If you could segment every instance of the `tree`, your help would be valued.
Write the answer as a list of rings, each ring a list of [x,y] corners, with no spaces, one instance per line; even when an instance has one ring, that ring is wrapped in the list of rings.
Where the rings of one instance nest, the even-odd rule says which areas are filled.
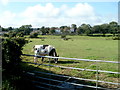
[[[12,27],[8,27],[9,32],[10,31],[14,29]]]
[[[62,32],[66,35],[70,33],[70,31],[69,33],[70,27],[66,26],[67,27],[64,27],[63,31],[65,32]]]
[[[120,25],[118,25],[118,35],[120,35]]]
[[[0,31],[2,31],[2,28],[0,24]]]
[[[109,24],[102,24],[101,26],[100,24],[101,29],[101,33],[102,33],[104,37],[106,33],[108,33],[109,28]]]
[[[7,28],[3,28],[2,26],[1,30],[4,31],[8,31],[8,29]]]
[[[92,27],[93,34],[94,33],[100,33],[101,32],[101,28],[100,25],[96,25]]]
[[[9,31],[8,33],[9,37],[16,37],[17,35],[17,33],[13,31]]]
[[[19,32],[19,34],[18,32],[16,36],[20,37],[24,37],[24,33],[23,32]]]
[[[42,33],[42,35],[45,35],[46,34],[45,27],[43,25],[40,29],[40,30]]]
[[[109,23],[110,29],[110,33],[114,34],[112,35],[114,36],[116,36],[114,35],[118,33],[118,23],[113,21]]]
[[[114,21],[113,21],[108,24],[112,25],[116,25],[114,26],[118,25],[118,23]]]
[[[24,35],[29,35],[32,30],[32,28],[31,30],[32,25],[23,25],[18,29],[20,33],[22,30],[24,33]]]
[[[49,34],[50,29],[51,28],[47,27],[45,29],[46,34]]]
[[[38,34],[37,32],[31,32],[30,34],[30,38],[37,38]]]
[[[60,29],[62,33],[64,33],[65,27],[66,27],[68,26],[61,26]]]
[[[92,28],[91,30],[92,27],[88,24],[82,24],[81,27],[82,31],[88,36],[88,35],[92,34]]]
[[[54,34],[55,32],[56,27],[51,27],[50,30],[49,34],[50,32],[50,34]]]
[[[74,28],[74,33],[76,33],[77,27],[77,25],[76,24],[72,24],[71,27],[73,30]]]
[[[65,34],[69,34],[70,28],[71,27],[65,26],[61,26],[60,28],[62,33]]]
[[[82,26],[79,26],[76,31],[76,32],[78,35],[82,35],[84,32],[84,30],[80,27]]]
[[[5,33],[2,35],[5,37],[9,37],[9,34]]]

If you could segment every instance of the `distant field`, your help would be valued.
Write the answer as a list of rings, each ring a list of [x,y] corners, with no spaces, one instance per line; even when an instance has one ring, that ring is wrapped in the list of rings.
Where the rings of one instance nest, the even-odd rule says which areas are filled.
[[[67,36],[68,40],[64,40],[59,36],[51,36],[47,35],[49,36],[38,36],[41,38],[33,39],[29,39],[31,42],[26,45],[23,50],[23,53],[28,54],[34,54],[33,50],[33,46],[35,45],[44,44],[48,44],[52,45],[56,48],[57,52],[58,53],[60,57],[80,58],[85,59],[102,60],[117,61],[118,61],[118,41],[116,40],[112,40],[111,37],[96,37],[78,36]],[[81,61],[63,60],[64,59],[60,60],[59,61],[57,65],[73,67],[82,68],[96,69],[96,64],[95,62],[87,62]],[[51,71],[53,71],[56,73],[70,75],[79,77],[90,78],[95,78],[95,72],[87,72],[83,71],[81,72],[74,70],[70,70],[71,72],[66,71],[68,70],[63,70],[59,68],[51,68]],[[99,69],[104,70],[110,71],[114,71],[117,72],[118,70],[118,66],[117,64],[105,63],[97,63],[99,65]],[[117,80],[115,75],[107,74],[103,74],[102,72],[100,80],[114,81],[113,80],[116,82]],[[32,62],[33,61],[33,57],[26,57],[22,60],[27,60]],[[49,67],[42,66],[38,66],[41,68],[45,68],[43,69],[49,70]],[[113,78],[111,80],[111,77],[115,77]],[[51,64],[55,65],[54,63]],[[44,62],[47,63],[49,62]],[[109,80],[108,78],[109,76]]]

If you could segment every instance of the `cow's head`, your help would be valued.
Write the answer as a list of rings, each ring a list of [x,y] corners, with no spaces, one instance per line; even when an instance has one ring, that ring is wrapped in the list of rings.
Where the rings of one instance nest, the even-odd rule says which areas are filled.
[[[58,60],[58,59],[59,58],[55,58],[54,60],[56,64]],[[59,57],[59,55],[55,56],[58,57]]]

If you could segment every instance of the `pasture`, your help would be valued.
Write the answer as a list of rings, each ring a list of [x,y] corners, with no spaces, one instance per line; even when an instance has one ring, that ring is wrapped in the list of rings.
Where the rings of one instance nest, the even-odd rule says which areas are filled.
[[[39,36],[39,38],[37,38],[29,39],[30,42],[24,46],[23,53],[26,54],[34,54],[33,50],[33,46],[36,45],[45,44],[52,45],[56,48],[57,52],[58,53],[60,57],[78,58],[84,59],[101,60],[114,61],[118,61],[118,40],[112,40],[111,37],[97,37],[79,36],[67,36],[68,40],[64,40],[59,36],[54,36],[47,35],[43,36]],[[95,69],[97,68],[101,70],[112,71],[117,72],[118,70],[118,64],[106,63],[87,62],[83,61],[77,61],[60,59],[57,64],[58,65],[72,67],[80,68]],[[96,79],[96,72],[90,72],[75,70],[66,69],[62,69],[57,67],[39,66],[38,67],[40,68],[54,72],[54,73],[67,75],[74,76],[82,78]],[[117,78],[118,76],[114,74],[100,73],[99,74],[99,79],[101,80],[118,82]],[[22,61],[29,62],[33,62],[33,57],[29,57],[25,56],[21,58],[24,60]],[[47,64],[49,63],[47,58],[46,58],[44,63]],[[31,65],[35,67],[36,67],[36,65],[28,64]],[[52,65],[56,65],[55,63],[51,63]],[[39,60],[41,60],[40,57]],[[42,61],[38,62],[41,63],[41,62]],[[98,67],[95,66],[98,65]]]

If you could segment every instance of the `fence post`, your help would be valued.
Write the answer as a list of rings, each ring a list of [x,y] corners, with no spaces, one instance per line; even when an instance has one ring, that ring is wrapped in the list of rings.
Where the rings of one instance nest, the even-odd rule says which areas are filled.
[[[98,62],[96,62],[96,70],[97,68],[96,75],[96,90],[98,89],[98,85],[99,75],[98,69],[99,70]]]
[[[50,68],[51,62],[49,57],[48,61],[49,59],[49,70],[51,74],[51,66]],[[48,90],[51,90],[51,86],[50,85]],[[51,78],[51,75],[49,75],[49,78]],[[49,81],[49,84],[51,84],[51,81]]]

